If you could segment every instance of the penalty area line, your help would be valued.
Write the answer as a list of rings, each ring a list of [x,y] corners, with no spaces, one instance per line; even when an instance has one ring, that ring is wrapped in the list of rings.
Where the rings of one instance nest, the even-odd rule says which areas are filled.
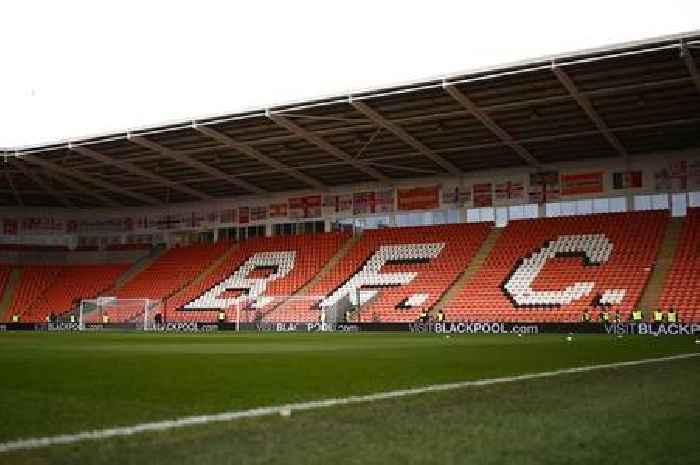
[[[156,432],[217,422],[227,422],[240,419],[276,415],[285,410],[290,412],[310,410],[412,396],[426,393],[447,391],[471,387],[486,386],[553,377],[569,374],[584,373],[599,370],[635,366],[690,358],[700,356],[697,352],[662,357],[584,366],[511,376],[433,385],[407,389],[395,390],[363,395],[286,404],[213,414],[183,417],[178,419],[150,422],[127,426],[36,438],[23,439],[0,443],[0,453],[41,448],[50,446],[70,444],[85,441],[130,436],[150,432]]]

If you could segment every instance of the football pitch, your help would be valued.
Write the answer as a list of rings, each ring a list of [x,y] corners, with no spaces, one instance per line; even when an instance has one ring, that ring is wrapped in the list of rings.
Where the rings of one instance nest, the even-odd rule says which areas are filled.
[[[7,333],[0,333],[0,443],[139,424],[170,419],[369,394],[450,383],[509,377],[564,369],[700,352],[692,337],[577,335],[569,343],[563,335],[452,335],[393,333],[254,333],[172,334],[117,333]],[[700,357],[695,357],[466,387],[292,412],[290,416],[275,414],[58,445],[0,453],[0,464],[93,464],[352,463],[684,463],[700,463],[700,388]]]

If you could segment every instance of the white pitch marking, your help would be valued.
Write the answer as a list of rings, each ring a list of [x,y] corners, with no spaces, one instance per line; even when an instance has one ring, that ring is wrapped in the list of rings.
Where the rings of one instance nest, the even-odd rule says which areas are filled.
[[[224,412],[216,414],[184,417],[177,419],[144,423],[136,425],[37,438],[23,439],[0,443],[0,453],[74,443],[83,441],[135,435],[139,433],[160,431],[215,422],[223,422],[246,418],[276,415],[282,410],[291,412],[308,410],[410,396],[432,392],[439,392],[477,386],[484,386],[553,377],[561,375],[588,372],[604,369],[625,367],[697,357],[700,353],[687,353],[677,355],[655,358],[569,368],[544,372],[525,374],[507,377],[485,379],[435,385],[363,395],[287,404],[239,411]]]

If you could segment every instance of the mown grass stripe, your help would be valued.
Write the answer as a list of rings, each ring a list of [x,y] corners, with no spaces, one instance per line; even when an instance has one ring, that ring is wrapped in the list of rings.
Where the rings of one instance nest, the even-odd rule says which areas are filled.
[[[301,411],[404,397],[433,392],[439,392],[451,390],[554,377],[568,374],[583,373],[604,369],[619,368],[684,359],[700,356],[699,352],[661,357],[584,366],[511,376],[424,386],[416,388],[395,390],[363,395],[286,404],[213,414],[185,417],[177,419],[143,423],[131,426],[119,427],[61,435],[15,440],[0,444],[0,453],[74,443],[85,441],[128,436],[149,432],[155,432],[217,422],[225,422],[248,418],[276,415],[285,410],[290,412]]]

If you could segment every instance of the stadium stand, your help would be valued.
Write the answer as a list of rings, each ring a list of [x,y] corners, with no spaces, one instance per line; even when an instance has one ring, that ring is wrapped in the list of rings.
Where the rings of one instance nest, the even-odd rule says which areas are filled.
[[[181,247],[176,247],[168,250],[161,255],[149,266],[133,277],[115,292],[115,296],[122,299],[145,298],[160,300],[173,294],[191,281],[211,263],[232,245],[228,242],[223,241],[212,244],[203,243]]]
[[[336,232],[293,236],[262,237],[245,241],[201,281],[192,283],[167,300],[164,308],[169,321],[215,321],[219,310],[212,301],[211,309],[203,302],[196,311],[182,308],[201,297],[237,272],[244,264],[249,263],[249,269],[241,272],[243,279],[263,278],[279,271],[277,267],[258,266],[250,263],[253,257],[274,258],[275,262],[289,267],[287,274],[269,282],[261,295],[268,296],[289,296],[314,277],[328,260],[336,253],[343,243],[349,239],[349,234]],[[222,294],[228,297],[235,297],[239,295],[226,291],[225,287],[220,286],[219,291],[211,293],[210,301]],[[228,319],[234,318],[235,308],[226,308]],[[286,258],[290,255],[279,256],[287,252],[294,252],[294,258],[290,264]],[[262,306],[256,310],[267,311],[271,310]]]
[[[447,319],[481,321],[566,322],[578,321],[584,309],[594,310],[596,297],[620,311],[625,318],[636,304],[649,277],[668,218],[668,211],[620,213],[514,221],[509,223],[482,267],[446,307]],[[588,250],[588,256],[582,261],[583,252]],[[586,283],[593,283],[588,290]],[[546,254],[548,260],[541,261]]]
[[[7,265],[1,264],[0,265],[0,299],[3,296],[7,282],[9,278],[11,270],[11,267]]]
[[[339,263],[306,292],[311,296],[329,296],[352,280],[356,273],[365,284],[360,284],[361,294],[371,294],[373,289],[379,291],[363,305],[360,313],[362,321],[376,321],[389,322],[414,320],[421,308],[430,309],[464,269],[488,233],[491,224],[457,224],[433,226],[400,228],[390,228],[366,231],[361,239],[353,246]],[[316,321],[320,311],[306,302],[290,302],[277,309],[267,318],[271,321]],[[372,262],[374,254],[385,249],[387,256],[383,266],[379,270]],[[377,277],[388,282],[395,278],[405,283],[401,285],[379,284],[365,285]],[[430,244],[438,244],[433,251]],[[350,290],[350,299],[356,298]],[[388,278],[390,272],[395,277]]]
[[[698,308],[700,304],[700,283],[697,278],[700,271],[700,208],[689,208],[684,222],[679,243],[675,252],[671,269],[667,276],[659,304],[660,309],[666,310],[672,305],[675,309],[682,322],[700,322],[700,312]]]
[[[116,278],[128,269],[129,264],[120,264],[118,265],[89,265],[58,267],[53,267],[51,275],[53,279],[43,292],[37,292],[35,297],[22,313],[22,319],[26,321],[42,321],[52,312],[59,315],[71,310],[75,303],[81,299],[95,297],[112,284]],[[25,268],[25,272],[32,268]]]

